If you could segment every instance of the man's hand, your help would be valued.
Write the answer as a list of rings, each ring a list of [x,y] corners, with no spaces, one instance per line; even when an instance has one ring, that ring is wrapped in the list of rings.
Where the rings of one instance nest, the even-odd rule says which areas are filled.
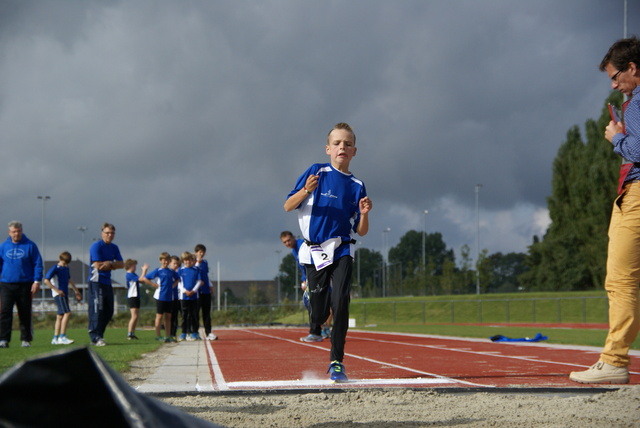
[[[623,128],[622,123],[618,122],[610,121],[606,128],[605,129],[605,139],[606,139],[610,142],[612,142],[613,137],[617,134],[619,133],[623,133]]]

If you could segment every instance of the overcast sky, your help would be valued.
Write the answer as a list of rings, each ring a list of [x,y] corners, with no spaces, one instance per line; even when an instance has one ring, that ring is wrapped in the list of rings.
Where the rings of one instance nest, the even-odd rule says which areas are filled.
[[[549,223],[546,200],[550,194],[552,162],[570,127],[599,116],[610,90],[608,77],[597,68],[608,47],[623,34],[623,0],[489,0],[213,1],[205,0],[157,1],[1,1],[0,6],[0,221],[22,220],[25,233],[42,248],[43,202],[36,197],[45,195],[45,256],[50,261],[65,249],[81,259],[82,234],[77,227],[86,225],[85,254],[104,221],[117,225],[116,241],[124,256],[157,266],[159,252],[179,253],[205,243],[212,268],[219,260],[222,280],[272,279],[287,250],[279,243],[279,233],[287,228],[298,234],[297,213],[284,213],[283,203],[298,176],[312,163],[329,161],[324,149],[327,134],[336,122],[347,121],[356,131],[358,152],[351,164],[352,173],[364,181],[373,204],[369,234],[359,240],[363,247],[383,251],[383,229],[390,248],[410,229],[442,233],[446,245],[458,253],[464,244],[476,250],[476,184],[480,183],[480,247],[490,252],[526,252],[535,235],[543,235]],[[629,34],[640,34],[640,1],[629,1]]]

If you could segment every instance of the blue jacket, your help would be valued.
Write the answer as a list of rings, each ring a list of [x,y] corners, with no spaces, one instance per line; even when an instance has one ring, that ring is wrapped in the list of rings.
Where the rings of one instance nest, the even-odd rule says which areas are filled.
[[[36,244],[30,240],[23,234],[21,240],[17,243],[13,243],[10,237],[0,245],[0,266],[1,272],[0,277],[0,281],[6,283],[36,282],[41,282],[43,277],[43,262]]]

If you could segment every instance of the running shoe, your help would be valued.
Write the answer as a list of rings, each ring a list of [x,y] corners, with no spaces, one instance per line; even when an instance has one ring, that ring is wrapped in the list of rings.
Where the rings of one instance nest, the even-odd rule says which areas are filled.
[[[58,340],[58,344],[65,345],[69,345],[74,343],[74,340],[69,339],[67,336],[60,336]]]
[[[323,338],[324,339],[329,339],[331,336],[331,331],[329,327],[324,327],[322,330],[321,335]]]
[[[207,340],[212,341],[214,341],[218,339],[218,337],[214,334],[213,333],[209,333],[208,337],[207,335]]]
[[[187,336],[186,335],[185,333],[182,333],[179,338],[179,341],[185,341]]]
[[[21,346],[21,347],[26,348],[27,348],[31,347],[31,343],[27,341],[22,341]]]
[[[99,338],[94,344],[95,346],[100,347],[106,346],[106,343],[103,338]]]
[[[299,339],[303,342],[319,342],[323,341],[323,337],[320,335],[318,335],[310,334],[306,336]]]
[[[344,365],[337,361],[332,361],[327,372],[330,373],[330,378],[332,382],[337,383],[345,383],[349,381],[346,375]]]
[[[58,336],[54,336],[52,339],[51,343],[52,345],[56,345],[60,344],[59,341]]]
[[[0,348],[7,348],[9,347],[9,343],[5,340],[0,340]]]
[[[154,339],[157,341],[164,341],[165,339],[165,338],[161,336],[158,336]]]
[[[129,340],[139,340],[139,338],[133,334],[130,335],[126,338]]]

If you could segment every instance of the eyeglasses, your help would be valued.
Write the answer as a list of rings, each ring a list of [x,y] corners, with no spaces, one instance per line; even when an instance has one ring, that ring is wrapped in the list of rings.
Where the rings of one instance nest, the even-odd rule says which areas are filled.
[[[618,76],[619,76],[622,71],[623,70],[619,70],[618,72],[614,74],[611,78],[612,82],[618,83],[617,82]]]

